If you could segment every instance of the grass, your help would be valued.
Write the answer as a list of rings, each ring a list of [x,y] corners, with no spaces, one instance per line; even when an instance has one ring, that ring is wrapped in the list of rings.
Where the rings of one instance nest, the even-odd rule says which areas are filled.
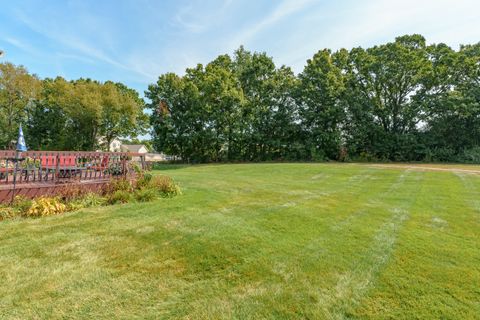
[[[0,222],[0,319],[6,319],[141,319],[349,319],[475,319],[480,313],[480,175],[446,166],[454,171],[417,170],[411,167],[381,167],[369,165],[313,164],[243,164],[235,165],[180,166],[163,172],[175,178],[181,184],[184,194],[176,198],[84,210],[55,217]],[[480,167],[468,166],[469,170],[480,170]]]

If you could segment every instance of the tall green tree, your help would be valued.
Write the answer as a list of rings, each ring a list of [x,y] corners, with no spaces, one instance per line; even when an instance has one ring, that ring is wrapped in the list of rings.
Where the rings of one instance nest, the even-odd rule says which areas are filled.
[[[194,85],[192,81],[187,80],[172,73],[168,73],[159,77],[157,83],[150,85],[148,90],[145,94],[147,98],[151,101],[148,105],[152,110],[151,121],[153,128],[153,144],[156,150],[169,154],[177,155],[186,161],[204,161],[208,152],[201,134],[206,122],[206,115],[198,109],[202,106],[199,104],[200,94],[198,88]],[[203,73],[203,67],[197,66],[198,71]]]
[[[349,54],[348,64],[345,68],[345,72],[348,79],[347,97],[345,97],[350,119],[353,123],[348,126],[350,130],[346,134],[350,147],[357,153],[365,152],[374,153],[374,157],[395,160],[417,160],[415,151],[417,126],[421,119],[421,105],[415,102],[417,95],[424,92],[426,78],[431,70],[431,64],[428,58],[425,41],[423,37],[419,35],[397,37],[395,42],[377,46],[368,49],[356,48],[352,49]],[[360,140],[356,135],[361,134]]]
[[[304,71],[299,75],[300,83],[297,100],[299,105],[302,121],[302,125],[306,140],[305,143],[312,159],[337,159],[341,145],[341,125],[345,115],[342,97],[345,90],[345,80],[341,70],[335,63],[332,54],[330,50],[323,50],[315,54],[313,58],[308,60]]]
[[[76,139],[68,135],[68,126],[71,122],[67,116],[66,111],[69,104],[69,98],[72,92],[72,84],[60,77],[53,79],[46,79],[42,81],[41,90],[34,105],[30,110],[26,126],[24,128],[29,148],[36,150],[65,150],[69,139]]]
[[[104,140],[103,148],[108,150],[108,147],[115,138],[126,137],[134,137],[140,134],[145,134],[147,128],[148,118],[144,111],[145,104],[136,91],[120,83],[107,82],[100,86],[102,101],[102,111],[100,123],[99,134]]]
[[[8,62],[6,63],[0,63],[0,146],[7,147],[12,140],[15,140],[19,124],[27,120],[28,109],[32,107],[38,94],[40,87],[40,81],[36,76],[29,74],[27,70],[22,66],[16,66]]]

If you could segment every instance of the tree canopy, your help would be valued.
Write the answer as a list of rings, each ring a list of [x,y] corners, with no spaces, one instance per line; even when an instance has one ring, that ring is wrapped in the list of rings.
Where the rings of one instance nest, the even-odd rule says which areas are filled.
[[[335,160],[462,161],[480,162],[480,44],[464,45],[455,50],[442,43],[428,45],[420,34],[400,36],[395,41],[367,48],[340,49],[334,52],[328,49],[321,50],[306,62],[303,72],[296,75],[286,66],[276,67],[272,58],[263,53],[250,52],[241,47],[231,56],[223,54],[205,66],[201,65],[186,70],[184,76],[171,73],[161,75],[156,83],[149,86],[145,96],[151,101],[146,105],[152,110],[153,144],[157,150],[181,156],[184,160],[193,162],[287,160]]]
[[[105,149],[113,139],[132,137],[146,133],[148,126],[148,117],[144,112],[144,102],[136,91],[120,83],[107,82],[103,83],[87,79],[68,81],[60,77],[40,80],[37,76],[29,74],[23,66],[16,66],[10,63],[1,63],[0,68],[0,145],[4,148],[8,147],[11,141],[16,139],[19,124],[23,125],[29,148],[36,150],[94,150],[100,148]]]

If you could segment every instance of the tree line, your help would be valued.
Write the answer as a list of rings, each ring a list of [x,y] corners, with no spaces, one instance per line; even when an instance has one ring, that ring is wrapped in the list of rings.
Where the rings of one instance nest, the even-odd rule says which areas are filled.
[[[88,150],[105,149],[113,139],[123,137],[133,137],[145,133],[149,126],[148,117],[144,112],[145,102],[136,91],[122,84],[109,81],[103,83],[88,79],[83,79],[68,81],[60,77],[53,79],[40,79],[35,75],[29,73],[24,67],[14,65],[10,63],[0,63],[0,148],[11,148],[17,138],[19,125],[22,124],[28,147],[32,150]]]
[[[428,45],[422,35],[405,35],[397,38],[392,42],[367,48],[340,49],[334,52],[328,49],[321,50],[307,61],[303,71],[297,75],[287,66],[277,67],[266,53],[250,52],[241,47],[232,56],[221,55],[205,66],[201,64],[186,70],[184,75],[169,73],[161,75],[156,83],[149,86],[145,94],[150,101],[146,106],[152,110],[153,144],[158,151],[181,156],[186,162],[230,161],[303,160],[442,161],[480,162],[480,44],[462,45],[457,51],[442,43]]]

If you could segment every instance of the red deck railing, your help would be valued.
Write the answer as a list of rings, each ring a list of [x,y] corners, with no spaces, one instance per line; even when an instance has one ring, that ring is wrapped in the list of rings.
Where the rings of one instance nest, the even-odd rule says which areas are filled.
[[[21,152],[18,160],[16,160],[16,151],[0,151],[0,186],[13,185],[15,176],[15,183],[20,184],[51,183],[75,181],[79,182],[91,180],[106,180],[115,177],[123,176],[127,177],[135,174],[135,164],[144,169],[145,161],[144,155],[135,153],[111,152],[51,151],[35,151]]]

